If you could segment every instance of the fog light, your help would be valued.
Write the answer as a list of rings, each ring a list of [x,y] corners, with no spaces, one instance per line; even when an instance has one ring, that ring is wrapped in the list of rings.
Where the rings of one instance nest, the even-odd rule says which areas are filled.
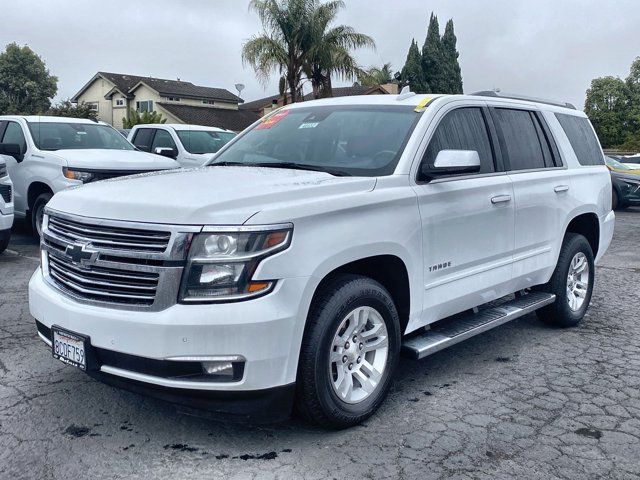
[[[208,361],[206,362],[202,362],[203,372],[209,375],[228,376],[233,377],[234,373],[233,363],[228,361]]]

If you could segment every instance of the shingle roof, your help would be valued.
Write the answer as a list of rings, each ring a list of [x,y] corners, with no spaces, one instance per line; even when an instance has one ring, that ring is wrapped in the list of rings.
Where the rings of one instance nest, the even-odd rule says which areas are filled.
[[[118,90],[124,94],[129,94],[133,88],[142,82],[158,92],[162,96],[169,96],[184,97],[241,103],[243,100],[226,89],[198,86],[190,82],[132,75],[107,72],[98,72],[96,76],[101,76],[115,85]],[[93,81],[95,77],[91,81],[82,88],[74,97],[74,99],[80,95]]]
[[[258,110],[263,108],[267,106],[271,106],[274,100],[280,100],[282,97],[278,94],[256,100],[250,102],[246,102],[239,106],[241,109]]]
[[[243,130],[261,117],[251,110],[239,110],[209,107],[203,107],[161,102],[156,103],[182,121],[188,124],[201,125],[222,128],[238,132]]]

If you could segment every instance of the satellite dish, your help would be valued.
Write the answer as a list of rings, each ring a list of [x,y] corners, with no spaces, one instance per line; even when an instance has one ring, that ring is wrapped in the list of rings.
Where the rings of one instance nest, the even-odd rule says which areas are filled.
[[[235,87],[238,92],[238,96],[240,96],[242,91],[243,90],[245,89],[245,85],[240,83],[236,83],[238,84],[235,84]]]

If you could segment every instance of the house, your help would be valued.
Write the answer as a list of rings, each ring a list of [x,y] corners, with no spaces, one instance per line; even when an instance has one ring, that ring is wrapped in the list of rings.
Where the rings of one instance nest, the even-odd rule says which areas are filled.
[[[370,86],[364,86],[356,85],[348,87],[336,87],[332,88],[332,96],[335,97],[361,95],[398,94],[398,86],[395,84],[386,84],[388,85]],[[284,105],[283,99],[281,95],[274,95],[257,100],[244,103],[239,106],[240,110],[248,110],[253,112],[261,117]],[[303,101],[313,100],[313,94],[310,93],[303,96]],[[286,97],[289,99],[289,95]]]
[[[249,110],[240,110],[239,106],[244,100],[226,89],[200,86],[184,81],[105,72],[99,72],[72,97],[72,101],[78,103],[84,102],[96,110],[99,119],[119,128],[123,127],[123,118],[128,118],[130,108],[140,112],[153,111],[161,113],[168,123],[197,124],[241,131],[259,118],[257,114]]]

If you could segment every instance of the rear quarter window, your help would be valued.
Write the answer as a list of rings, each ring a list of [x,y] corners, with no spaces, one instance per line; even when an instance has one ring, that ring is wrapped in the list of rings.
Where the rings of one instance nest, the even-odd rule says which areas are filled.
[[[605,165],[604,156],[598,141],[588,119],[584,117],[580,117],[571,115],[556,113],[556,117],[561,125],[570,142],[580,164],[584,166],[597,165]]]

